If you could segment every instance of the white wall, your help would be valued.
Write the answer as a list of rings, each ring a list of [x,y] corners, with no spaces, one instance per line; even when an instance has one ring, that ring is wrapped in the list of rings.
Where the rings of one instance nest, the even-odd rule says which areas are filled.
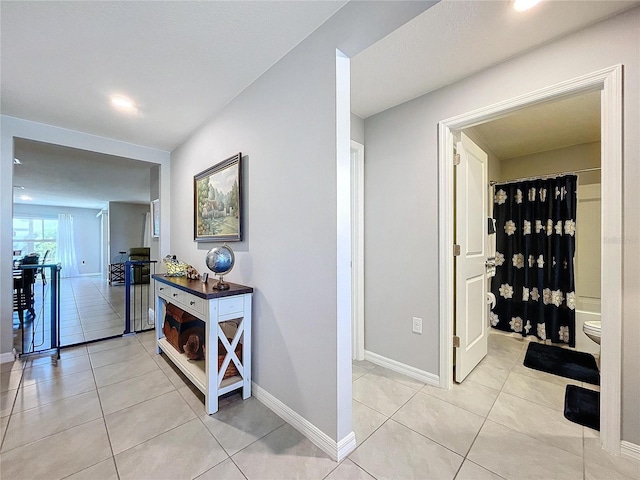
[[[73,216],[74,228],[74,242],[76,250],[77,266],[80,275],[100,273],[101,254],[100,227],[100,219],[96,217],[100,210],[92,209],[64,207],[21,204],[14,204],[14,215],[20,214],[47,217],[50,218],[57,218],[59,214],[69,214]]]
[[[12,290],[13,286],[11,262],[12,239],[13,179],[13,139],[16,137],[87,150],[155,163],[159,165],[162,171],[160,188],[162,201],[170,204],[169,180],[169,152],[131,144],[80,132],[6,116],[0,116],[0,361],[12,360]],[[169,226],[169,213],[165,211],[162,215],[161,236],[161,251],[167,253],[170,249]]]
[[[144,246],[143,236],[145,219],[144,215],[150,211],[150,204],[140,204],[121,202],[109,202],[109,258],[111,262],[118,256],[118,252],[123,251],[127,252],[127,259],[130,248]]]
[[[438,276],[433,274],[438,270],[438,210],[437,123],[442,120],[620,63],[624,64],[624,188],[623,197],[624,239],[609,239],[623,244],[623,306],[622,439],[640,445],[640,376],[637,369],[640,364],[639,292],[640,287],[640,205],[637,200],[637,186],[640,182],[640,97],[640,7],[629,11],[486,70],[480,73],[365,120],[365,143],[367,151],[365,183],[365,285],[366,349],[428,372],[438,375]],[[424,318],[423,335],[411,334],[411,315]],[[395,256],[392,266],[380,261],[381,254],[392,248]],[[389,278],[394,278],[398,286],[390,288]],[[395,175],[389,175],[391,166]]]
[[[585,185],[578,183],[577,202],[575,268],[576,309],[600,313],[601,284],[601,185],[597,183]]]
[[[337,443],[351,433],[350,317],[341,314],[345,306],[338,298],[350,293],[350,284],[338,291],[337,286],[343,276],[349,277],[348,260],[336,262],[339,252],[349,248],[348,238],[337,240],[347,218],[339,215],[337,183],[343,181],[344,157],[337,156],[337,136],[345,139],[347,180],[349,168],[349,108],[338,119],[336,114],[344,105],[337,105],[336,48],[351,56],[427,8],[428,4],[420,2],[376,3],[356,2],[348,4],[229,104],[222,113],[204,125],[171,155],[171,240],[177,257],[203,271],[205,254],[212,244],[193,243],[193,176],[239,151],[243,152],[244,210],[244,240],[230,245],[236,253],[236,266],[226,279],[255,287],[253,308],[254,322],[253,381]],[[345,131],[338,131],[337,121],[343,122]],[[339,338],[338,332],[346,331],[345,338]]]
[[[361,144],[364,144],[364,120],[355,114],[351,113],[350,117],[351,123],[351,140],[352,140]]]
[[[591,142],[518,157],[501,160],[501,173],[498,179],[504,181],[525,177],[574,171],[587,168],[599,168],[601,164],[601,142]],[[599,183],[601,176],[599,171],[578,173],[580,185]]]

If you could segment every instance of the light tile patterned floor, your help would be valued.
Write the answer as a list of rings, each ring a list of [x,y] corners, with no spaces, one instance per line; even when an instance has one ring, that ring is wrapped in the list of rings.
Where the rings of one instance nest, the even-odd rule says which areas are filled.
[[[631,480],[640,478],[640,463],[629,458],[609,456],[599,448],[598,433],[564,420],[559,393],[566,381],[522,366],[526,342],[501,335],[491,335],[490,354],[463,384],[446,391],[420,383],[364,361],[353,363],[354,396],[353,415],[358,448],[339,465],[257,400],[242,401],[237,394],[224,400],[217,415],[206,416],[201,394],[161,356],[155,354],[153,332],[141,334],[63,350],[61,362],[55,367],[47,354],[2,365],[0,397],[1,477],[13,480],[58,479],[199,479],[278,480],[287,478],[340,480],[353,479],[534,479]]]
[[[126,288],[124,284],[110,285],[104,277],[97,275],[61,279],[59,287],[60,297],[60,345],[68,346],[111,337],[123,334],[125,318],[125,298]],[[51,328],[50,324],[51,312],[51,279],[44,285],[39,278],[34,285],[34,293],[35,319],[25,313],[25,346],[21,347],[22,337],[17,313],[14,313],[14,344],[18,352],[25,352],[45,350],[50,347]],[[131,285],[130,295],[132,330],[142,330],[153,328],[153,322],[148,319],[148,310],[150,306],[149,285],[145,284]],[[30,348],[33,342],[36,348]]]

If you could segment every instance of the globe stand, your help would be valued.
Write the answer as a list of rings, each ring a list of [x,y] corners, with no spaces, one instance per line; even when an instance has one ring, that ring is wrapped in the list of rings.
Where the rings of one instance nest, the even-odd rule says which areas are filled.
[[[223,276],[219,276],[219,280],[213,285],[213,288],[220,290],[226,290],[230,289],[230,284],[225,282],[224,283]]]
[[[207,266],[212,272],[218,276],[218,281],[214,283],[213,288],[219,290],[229,290],[231,284],[224,282],[223,276],[229,273],[233,268],[235,261],[235,257],[232,249],[226,244],[226,243],[220,247],[215,247],[208,251],[205,262]]]

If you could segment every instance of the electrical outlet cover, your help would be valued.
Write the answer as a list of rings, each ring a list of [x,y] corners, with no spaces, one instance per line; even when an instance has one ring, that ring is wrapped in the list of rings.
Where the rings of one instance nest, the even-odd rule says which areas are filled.
[[[422,334],[422,320],[421,318],[413,317],[413,321],[412,330],[415,333]]]

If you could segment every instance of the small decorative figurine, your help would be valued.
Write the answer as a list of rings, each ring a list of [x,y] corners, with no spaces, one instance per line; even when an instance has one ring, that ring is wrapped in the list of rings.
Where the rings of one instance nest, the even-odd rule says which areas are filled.
[[[186,271],[186,277],[189,279],[196,280],[200,278],[200,274],[199,273],[193,266],[189,265],[188,264]]]

